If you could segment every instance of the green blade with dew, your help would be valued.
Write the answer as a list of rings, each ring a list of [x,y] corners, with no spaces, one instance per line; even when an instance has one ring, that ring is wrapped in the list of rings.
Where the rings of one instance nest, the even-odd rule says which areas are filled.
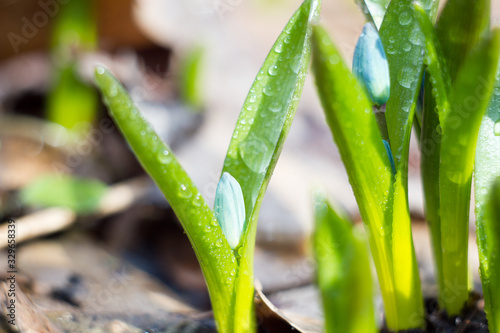
[[[375,320],[373,287],[367,245],[361,235],[354,228],[350,220],[338,214],[323,196],[317,196],[315,204],[315,216],[316,228],[313,239],[315,256],[317,263],[317,282],[321,292],[325,316],[325,333],[373,333],[378,332]]]
[[[500,289],[498,283],[500,279],[500,263],[498,259],[498,254],[500,251],[500,229],[499,225],[500,217],[500,176],[491,183],[491,187],[486,192],[484,205],[482,207],[482,227],[488,231],[488,238],[486,241],[488,246],[487,250],[479,248],[484,253],[480,254],[481,264],[481,281],[482,281],[486,315],[488,322],[488,326],[489,332],[496,333],[500,332]],[[478,243],[480,247],[485,244]]]
[[[450,97],[451,107],[442,117],[441,159],[439,172],[440,182],[440,193],[441,239],[443,274],[443,281],[446,286],[441,295],[449,295],[451,285],[456,297],[440,297],[441,305],[445,307],[449,315],[459,314],[468,298],[468,284],[467,253],[471,183],[475,151],[479,128],[489,102],[496,76],[500,51],[500,30],[494,30],[492,34],[478,45],[465,60],[452,86]]]
[[[422,153],[421,166],[423,183],[426,218],[431,228],[432,241],[437,270],[437,277],[440,290],[444,290],[444,283],[441,278],[442,272],[440,218],[439,170],[440,166],[441,144],[441,134],[440,114],[443,110],[443,104],[436,101],[436,93],[430,93],[435,90],[441,97],[446,95],[437,91],[439,87],[427,77],[425,84],[425,96],[423,106],[424,121],[422,127],[421,149]],[[438,42],[434,45],[439,45],[442,50],[437,59],[443,62],[450,81],[454,80],[466,56],[478,41],[481,35],[488,30],[490,0],[471,1],[467,0],[451,0],[446,3],[439,19],[436,33]],[[439,72],[433,78],[439,80]]]
[[[385,114],[391,147],[397,169],[405,172],[408,161],[408,148],[416,103],[420,89],[423,70],[423,41],[422,34],[414,17],[412,0],[393,0],[389,5],[380,29],[380,36],[386,52],[391,80],[391,86],[390,97],[386,105],[386,110]],[[437,1],[426,0],[422,2],[427,12],[434,13],[437,7]]]
[[[449,67],[450,78],[454,81],[463,63],[472,49],[479,43],[479,41],[489,33],[490,25],[490,17],[491,5],[490,0],[448,0],[443,8],[436,26],[437,34],[443,49],[443,53]]]
[[[421,169],[424,192],[426,219],[431,229],[431,236],[436,269],[436,277],[440,291],[445,287],[442,278],[441,229],[439,207],[439,179],[440,145],[441,138],[439,114],[444,114],[450,107],[449,98],[451,87],[451,79],[448,73],[448,67],[435,30],[430,18],[420,5],[415,5],[414,10],[416,19],[424,36],[425,54],[424,61],[426,65],[427,77],[425,84],[426,94],[432,94],[432,99],[426,95],[424,106],[420,147],[421,151]],[[427,104],[431,103],[432,108]]]
[[[258,215],[261,203],[266,189],[288,133],[301,95],[310,60],[310,46],[311,24],[319,18],[320,0],[306,0],[294,14],[273,46],[255,80],[246,99],[241,112],[225,159],[223,171],[232,175],[241,185],[245,201],[246,221],[241,247],[238,251],[240,259],[240,264],[236,284],[236,315],[234,333],[248,330],[248,318],[253,318],[252,310],[248,305],[253,302],[253,256]]]
[[[500,222],[500,216],[497,215],[496,220],[488,217],[488,206],[492,195],[491,191],[497,179],[497,188],[500,188],[500,66],[499,66],[493,93],[486,113],[483,118],[479,132],[475,159],[474,174],[475,207],[476,219],[476,231],[480,262],[480,273],[485,301],[485,311],[487,316],[490,332],[500,332],[500,289],[497,285],[497,281],[500,281],[500,263],[494,263],[492,254],[497,253],[500,249],[500,234],[492,231],[491,224]],[[500,197],[496,203],[500,208]]]
[[[421,314],[421,301],[418,297],[410,300],[401,298],[393,291],[398,290],[398,281],[413,281],[419,278],[415,269],[408,270],[415,277],[399,276],[397,281],[394,274],[392,235],[393,190],[393,175],[389,157],[384,145],[370,102],[359,83],[342,60],[340,55],[325,31],[320,27],[315,27],[313,37],[313,69],[315,76],[317,89],[331,130],[349,177],[367,233],[379,279],[389,328],[396,330],[421,326],[424,321],[406,317],[407,310],[412,313]],[[420,290],[410,291],[411,294],[420,295]],[[413,256],[411,252],[400,255]],[[399,310],[404,310],[402,316]]]
[[[233,305],[234,289],[234,273],[237,268],[236,260],[233,252],[225,238],[210,208],[189,176],[182,167],[168,146],[162,142],[151,126],[136,107],[125,89],[113,75],[103,67],[99,66],[96,70],[96,80],[112,116],[143,167],[159,187],[170,204],[182,225],[194,249],[206,279],[212,303],[215,318],[220,332],[232,332]]]

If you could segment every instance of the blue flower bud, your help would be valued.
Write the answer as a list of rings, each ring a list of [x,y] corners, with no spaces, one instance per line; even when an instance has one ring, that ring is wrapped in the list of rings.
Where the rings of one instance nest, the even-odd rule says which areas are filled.
[[[353,73],[364,87],[371,100],[375,105],[380,106],[384,105],[390,97],[390,78],[388,64],[385,52],[377,30],[371,23],[367,23],[364,27],[361,35],[357,43],[354,54],[353,67]]]
[[[228,173],[224,172],[218,184],[216,191],[214,209],[214,213],[223,232],[231,248],[234,249],[239,245],[245,222],[245,205],[242,190],[240,185],[236,179]]]

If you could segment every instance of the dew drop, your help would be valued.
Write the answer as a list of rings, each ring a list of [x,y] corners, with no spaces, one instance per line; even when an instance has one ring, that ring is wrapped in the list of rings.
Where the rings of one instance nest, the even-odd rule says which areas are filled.
[[[387,53],[392,55],[396,53],[396,50],[394,46],[395,45],[389,44],[386,50]]]
[[[166,164],[170,162],[171,160],[171,155],[168,150],[165,149],[163,152],[158,155],[158,161],[161,163]]]
[[[300,69],[301,61],[301,55],[299,54],[297,55],[296,55],[290,64],[290,67],[294,73],[298,73]]]
[[[197,207],[200,207],[202,203],[203,199],[201,195],[201,193],[198,193],[193,200],[193,205]]]
[[[281,43],[279,43],[275,46],[274,51],[277,53],[281,53],[283,48],[283,44]]]
[[[210,232],[211,230],[211,226],[210,225],[206,225],[205,228],[205,232]]]
[[[97,66],[96,71],[97,69],[97,73],[101,75],[105,73],[105,70],[103,66]]]
[[[494,135],[496,136],[500,136],[500,120],[497,120],[495,124],[494,125]]]
[[[191,195],[191,193],[184,184],[181,184],[179,188],[179,189],[178,193],[179,197],[184,198],[189,198]]]
[[[223,243],[222,239],[217,239],[216,244],[217,247],[221,247]]]
[[[106,90],[109,97],[115,97],[118,93],[118,88],[116,84],[114,83],[112,83]]]
[[[410,24],[412,20],[412,16],[411,16],[410,12],[404,12],[400,14],[399,19],[399,23],[402,25],[406,25]]]
[[[412,30],[409,37],[409,41],[413,44],[418,46],[419,45],[423,45],[421,33],[417,28],[416,28]]]
[[[281,111],[282,107],[280,103],[278,102],[274,102],[269,106],[269,110],[272,112],[277,112]]]
[[[249,168],[255,172],[260,173],[265,171],[272,157],[272,150],[267,142],[263,138],[259,138],[254,135],[249,135],[244,141],[240,143],[239,148],[239,153],[243,161]]]
[[[405,52],[409,52],[410,51],[412,47],[411,48],[411,44],[407,43],[405,45],[404,43],[403,49]]]
[[[274,76],[278,73],[278,66],[274,65],[273,65],[269,67],[268,71],[269,75]]]
[[[275,93],[274,89],[269,85],[268,85],[263,88],[263,92],[266,96],[270,96],[269,97],[274,95]]]
[[[416,79],[414,73],[415,75],[414,70],[410,67],[404,67],[398,75],[398,81],[400,85],[406,88],[411,88],[412,82]]]

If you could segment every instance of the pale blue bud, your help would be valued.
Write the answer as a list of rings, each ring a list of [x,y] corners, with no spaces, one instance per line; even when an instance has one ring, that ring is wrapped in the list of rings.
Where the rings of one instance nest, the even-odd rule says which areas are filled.
[[[357,43],[354,53],[353,66],[353,73],[364,87],[371,100],[375,105],[380,106],[384,105],[390,97],[390,78],[388,64],[385,52],[377,30],[370,22],[365,25]]]
[[[240,185],[236,179],[228,173],[224,172],[218,184],[216,191],[214,209],[214,213],[223,232],[231,248],[234,249],[239,245],[245,222],[245,205],[242,190]]]

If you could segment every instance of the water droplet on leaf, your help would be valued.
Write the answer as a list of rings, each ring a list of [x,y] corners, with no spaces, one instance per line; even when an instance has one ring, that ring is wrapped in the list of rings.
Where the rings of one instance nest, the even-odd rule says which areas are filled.
[[[272,157],[272,150],[269,144],[265,140],[264,138],[259,138],[251,134],[244,141],[240,143],[239,148],[239,152],[241,157],[243,161],[251,170],[255,172],[260,173],[265,171]]]

